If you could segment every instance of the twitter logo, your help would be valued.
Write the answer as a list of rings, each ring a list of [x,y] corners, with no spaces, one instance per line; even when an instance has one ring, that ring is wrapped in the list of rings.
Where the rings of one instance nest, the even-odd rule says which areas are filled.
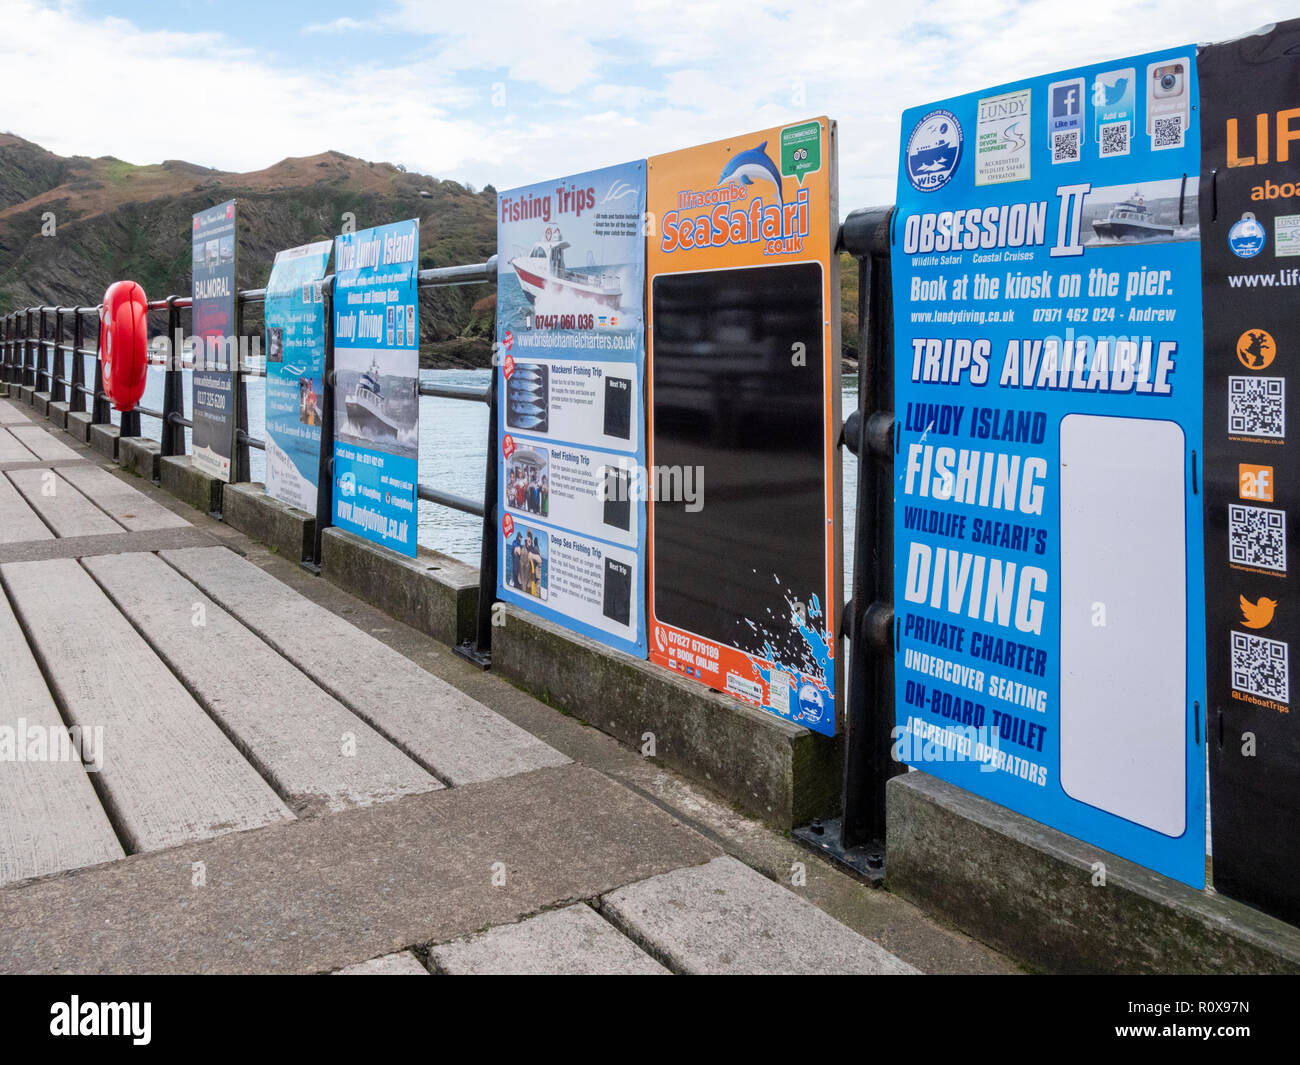
[[[1272,622],[1277,605],[1277,601],[1262,596],[1256,603],[1252,603],[1244,596],[1240,596],[1240,604],[1243,616],[1243,626],[1252,629],[1262,629]]]

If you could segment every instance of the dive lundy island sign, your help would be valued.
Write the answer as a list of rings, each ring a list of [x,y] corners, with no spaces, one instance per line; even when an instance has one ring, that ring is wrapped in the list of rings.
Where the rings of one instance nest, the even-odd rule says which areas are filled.
[[[418,297],[419,219],[415,219],[336,236],[333,311],[335,364],[334,525],[413,557],[417,552],[417,504],[419,432],[418,355],[419,334]]]
[[[893,257],[897,442],[895,494],[896,705],[900,755],[922,768],[1033,818],[1198,887],[1204,884],[1204,624],[1201,511],[1195,455],[1201,451],[1201,360],[1195,50],[1190,46],[1006,85],[909,111],[904,114]]]

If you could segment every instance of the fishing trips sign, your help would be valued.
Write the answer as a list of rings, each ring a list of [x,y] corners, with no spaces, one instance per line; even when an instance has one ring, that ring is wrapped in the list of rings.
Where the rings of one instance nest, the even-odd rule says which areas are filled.
[[[645,657],[644,574],[645,516],[643,362],[645,162],[639,161],[498,194],[498,500],[498,596],[615,648]]]
[[[334,506],[334,525],[412,557],[417,554],[419,413],[418,302],[419,219],[336,236],[333,306],[335,383]]]
[[[837,650],[842,563],[839,503],[840,355],[838,261],[833,251],[838,219],[834,122],[819,118],[653,158],[648,168],[648,214],[658,227],[647,239],[649,330],[649,474],[656,487],[650,506],[649,658],[694,680],[823,734],[835,733],[841,657]]]
[[[1060,830],[1199,887],[1205,882],[1202,525],[1195,456],[1201,449],[1202,377],[1195,50],[1190,46],[1032,79],[910,110],[904,114],[892,246],[897,427],[895,466],[896,757]]]
[[[236,296],[236,255],[237,251],[236,202],[232,200],[192,215],[192,332],[200,343],[194,350],[191,405],[193,465],[201,471],[228,483],[231,479],[237,425],[235,377],[236,360],[240,358]]]

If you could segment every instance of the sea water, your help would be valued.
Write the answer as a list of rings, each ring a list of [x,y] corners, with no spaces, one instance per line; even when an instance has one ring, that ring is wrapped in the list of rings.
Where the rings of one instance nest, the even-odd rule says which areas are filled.
[[[477,501],[482,499],[486,466],[488,413],[486,404],[420,396],[419,475],[421,484]],[[482,523],[480,518],[428,502],[419,503],[419,544],[477,566],[479,562]],[[857,471],[857,459],[845,449],[843,453],[844,519],[844,585],[846,599],[851,586]],[[451,385],[484,389],[491,383],[491,370],[421,370],[423,385]],[[247,378],[249,436],[260,439],[265,437],[265,381],[259,377]],[[161,410],[163,401],[163,371],[151,368],[141,405]],[[846,416],[857,404],[857,376],[845,375],[842,383],[843,411]],[[251,480],[265,481],[265,455],[261,450],[250,449]],[[159,440],[161,426],[157,419],[141,415],[141,434]],[[185,371],[183,393],[186,416],[190,416],[190,372]],[[186,429],[186,451],[191,450],[190,431]],[[120,416],[113,411],[113,424],[120,423]]]

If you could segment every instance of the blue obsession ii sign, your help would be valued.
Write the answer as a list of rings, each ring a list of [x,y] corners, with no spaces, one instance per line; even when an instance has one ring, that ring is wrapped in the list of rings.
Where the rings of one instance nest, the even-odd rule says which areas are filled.
[[[895,600],[898,619],[896,757],[1056,828],[1198,887],[1204,882],[1204,688],[1202,523],[1195,457],[1201,446],[1202,371],[1197,196],[1199,132],[1190,118],[1196,97],[1195,50],[1191,46],[993,88],[909,111],[904,117],[893,253],[898,436],[895,490]]]

